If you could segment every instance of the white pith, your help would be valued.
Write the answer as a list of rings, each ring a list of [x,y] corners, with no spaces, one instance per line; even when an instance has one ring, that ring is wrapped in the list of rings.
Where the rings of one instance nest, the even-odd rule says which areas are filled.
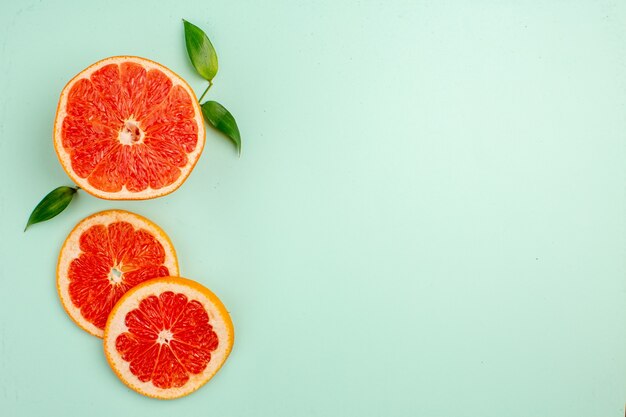
[[[54,128],[54,145],[62,165],[64,169],[76,184],[91,194],[101,198],[116,200],[143,199],[154,198],[168,194],[174,191],[186,180],[200,156],[205,143],[205,131],[202,112],[195,94],[188,84],[177,75],[166,67],[150,60],[131,56],[118,56],[105,59],[94,64],[86,69],[67,84],[61,93]],[[67,114],[66,109],[68,94],[75,83],[82,78],[88,78],[96,71],[104,66],[111,64],[119,64],[123,62],[132,62],[143,66],[147,71],[151,69],[158,69],[171,79],[173,86],[179,85],[185,89],[190,96],[194,109],[194,119],[198,128],[198,141],[196,147],[192,152],[187,154],[188,162],[186,166],[182,168],[180,177],[173,183],[158,189],[148,188],[139,192],[130,192],[125,185],[117,192],[108,192],[96,189],[89,183],[87,178],[80,178],[71,167],[71,157],[62,144],[62,127],[64,118]]]
[[[169,330],[162,330],[159,334],[157,340],[158,343],[163,344],[169,344],[169,343],[172,339],[173,335],[171,331]]]
[[[79,308],[74,305],[69,294],[69,281],[68,273],[71,262],[81,254],[79,240],[81,235],[92,226],[100,224],[106,226],[115,222],[122,221],[130,223],[136,230],[143,229],[155,237],[161,244],[165,252],[165,261],[163,265],[167,267],[170,275],[179,275],[177,259],[174,248],[165,236],[164,232],[142,218],[132,213],[115,210],[98,213],[81,221],[69,235],[62,249],[57,268],[57,285],[60,298],[68,313],[77,324],[91,334],[103,338],[104,331],[85,319],[82,315]],[[113,270],[109,275],[109,279],[121,280],[122,276],[117,278],[111,277]]]
[[[121,144],[131,146],[143,143],[143,140],[145,136],[145,132],[140,128],[140,124],[135,120],[132,117],[124,121],[124,125],[118,134],[118,139]],[[136,129],[140,132],[137,138],[133,131]]]
[[[133,389],[149,396],[164,399],[172,399],[186,395],[194,391],[209,380],[220,368],[226,360],[232,348],[234,336],[231,330],[232,324],[223,305],[216,297],[210,298],[205,293],[185,284],[186,279],[178,278],[165,278],[152,280],[130,290],[119,302],[109,318],[104,340],[104,348],[110,363],[116,373]],[[203,305],[209,316],[209,321],[218,337],[219,341],[217,349],[211,352],[211,359],[202,373],[198,374],[189,374],[189,379],[183,387],[163,389],[155,386],[151,381],[143,382],[130,371],[130,363],[122,359],[115,346],[117,337],[128,330],[125,321],[126,314],[137,308],[142,300],[151,295],[157,296],[166,291],[184,294],[189,301],[196,300]],[[171,341],[172,334],[168,332],[161,332],[160,337],[156,342],[163,343],[168,335]]]
[[[122,282],[123,280],[123,273],[121,270],[122,265],[117,265],[113,267],[112,267],[110,272],[109,273],[108,277],[111,284],[118,284]]]

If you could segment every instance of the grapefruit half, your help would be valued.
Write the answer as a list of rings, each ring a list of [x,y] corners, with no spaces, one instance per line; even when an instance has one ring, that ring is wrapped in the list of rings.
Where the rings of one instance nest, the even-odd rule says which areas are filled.
[[[164,66],[144,58],[129,56],[116,56],[99,61],[79,73],[63,88],[58,105],[54,127],[54,147],[64,169],[76,184],[89,193],[101,198],[116,200],[125,199],[129,200],[154,198],[173,192],[185,181],[199,158],[205,144],[205,132],[201,110],[194,92],[183,79]]]
[[[108,316],[115,304],[129,288],[152,278],[179,274],[178,263],[174,247],[165,233],[155,224],[143,217],[129,212],[118,210],[109,210],[94,214],[79,222],[66,239],[60,253],[57,266],[57,288],[62,305],[73,321],[80,327],[92,335],[102,337]]]
[[[144,395],[161,399],[172,399],[184,396],[198,389],[212,378],[225,362],[232,349],[234,338],[233,324],[224,305],[211,291],[194,281],[177,277],[166,277],[149,280],[129,290],[114,307],[108,319],[104,335],[104,349],[107,360],[115,373],[128,387]]]

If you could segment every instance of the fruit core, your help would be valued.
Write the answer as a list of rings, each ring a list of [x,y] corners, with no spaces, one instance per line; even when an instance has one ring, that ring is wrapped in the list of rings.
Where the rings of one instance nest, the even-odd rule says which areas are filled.
[[[160,331],[157,340],[158,343],[163,344],[168,344],[172,339],[173,335],[171,331],[166,329]]]
[[[122,279],[123,274],[119,267],[112,267],[108,277],[111,284],[113,285],[121,283],[123,278]]]
[[[124,123],[118,135],[119,142],[124,145],[132,145],[142,143],[145,136],[144,131],[139,127],[139,123],[132,119],[127,119]]]

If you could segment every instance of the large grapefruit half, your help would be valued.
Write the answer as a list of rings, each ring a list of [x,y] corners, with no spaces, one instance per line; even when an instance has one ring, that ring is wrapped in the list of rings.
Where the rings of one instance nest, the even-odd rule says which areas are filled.
[[[174,248],[166,234],[155,224],[143,217],[129,212],[118,210],[108,210],[91,215],[80,222],[71,232],[63,244],[59,257],[57,268],[57,289],[63,306],[74,322],[83,329],[93,335],[102,337],[108,316],[114,305],[129,288],[152,278],[179,274],[177,258]]]
[[[161,399],[172,399],[184,396],[196,390],[212,378],[225,362],[232,349],[234,338],[233,324],[224,305],[211,291],[194,281],[177,277],[166,277],[149,280],[129,290],[114,307],[107,321],[104,337],[104,349],[107,360],[115,373],[128,387],[144,395]]]
[[[54,128],[54,146],[59,159],[67,174],[85,191],[103,199],[150,199],[173,192],[185,181],[199,158],[205,143],[205,132],[201,109],[193,91],[183,79],[164,66],[144,58],[129,56],[116,56],[99,61],[79,73],[66,85],[61,94],[57,110]]]

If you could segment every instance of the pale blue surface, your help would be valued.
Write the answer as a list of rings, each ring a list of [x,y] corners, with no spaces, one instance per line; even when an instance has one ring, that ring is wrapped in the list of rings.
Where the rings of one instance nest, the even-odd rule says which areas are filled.
[[[144,1],[74,2],[1,2],[0,23],[0,226],[0,414],[4,416],[278,416],[622,417],[626,392],[626,196],[626,3],[614,1],[270,1],[186,1],[181,5]],[[214,289],[232,313],[238,337],[231,358],[213,381],[195,394],[174,402],[151,401],[125,388],[108,368],[99,340],[82,332],[64,315],[55,290],[54,268],[61,243],[74,224],[89,214],[107,208],[124,208],[151,218],[169,233],[179,253],[182,273]],[[222,102],[237,117],[243,136],[243,154],[239,160],[231,144],[210,131],[205,152],[186,184],[171,196],[146,202],[106,202],[82,193],[61,217],[21,233],[29,213],[42,196],[56,186],[70,183],[57,161],[50,138],[58,95],[67,80],[92,62],[111,55],[134,54],[157,60],[181,74],[198,93],[205,87],[185,57],[181,17],[207,29],[220,58],[220,71],[209,97]]]

